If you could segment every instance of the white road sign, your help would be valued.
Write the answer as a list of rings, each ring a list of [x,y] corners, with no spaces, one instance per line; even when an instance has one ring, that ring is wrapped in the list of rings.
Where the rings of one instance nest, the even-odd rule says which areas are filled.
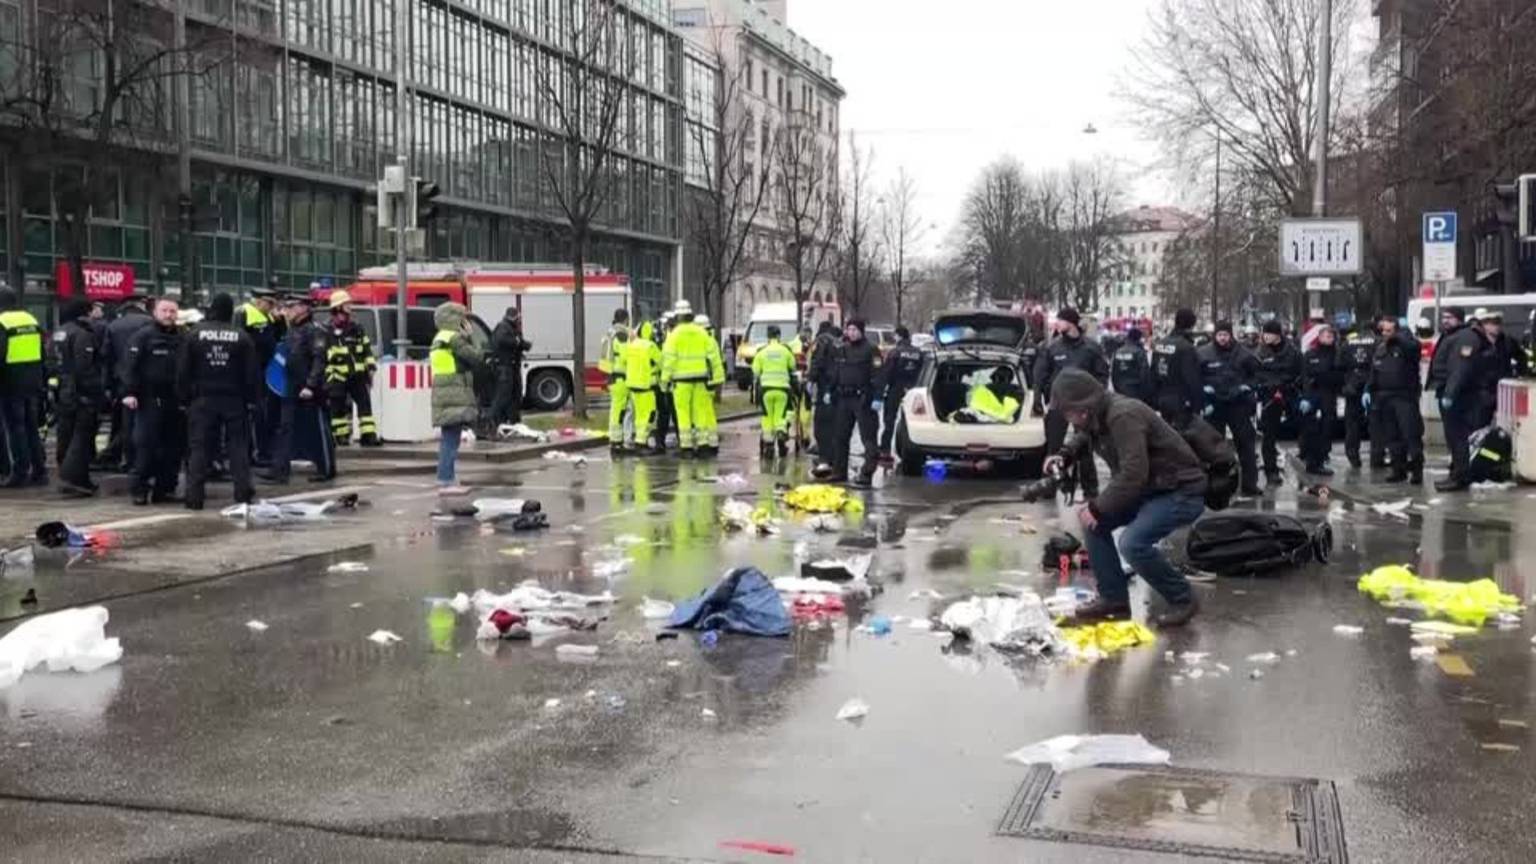
[[[1360,220],[1351,218],[1333,219],[1291,219],[1281,222],[1279,255],[1281,276],[1332,276],[1357,275],[1361,272],[1362,232]]]

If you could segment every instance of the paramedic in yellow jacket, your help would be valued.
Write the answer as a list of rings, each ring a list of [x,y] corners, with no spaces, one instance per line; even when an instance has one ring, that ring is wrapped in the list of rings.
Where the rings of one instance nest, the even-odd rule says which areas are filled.
[[[623,353],[623,366],[632,414],[631,430],[625,439],[625,447],[638,447],[638,452],[643,454],[659,452],[651,449],[648,443],[657,406],[657,381],[662,365],[662,354],[654,339],[654,326],[648,321],[642,323],[633,337],[625,345]]]
[[[714,404],[714,390],[724,382],[725,370],[719,347],[704,328],[695,323],[692,311],[679,304],[678,322],[666,339],[663,349],[662,387],[671,389],[678,423],[680,455],[684,458],[715,456],[718,452],[718,434]]]
[[[626,308],[615,309],[612,325],[602,341],[599,360],[599,370],[606,376],[610,402],[610,410],[608,435],[612,452],[616,455],[622,455],[624,448],[624,415],[629,403],[625,369],[626,365],[625,348],[629,335],[629,315]]]
[[[776,445],[780,458],[788,454],[788,423],[787,412],[794,383],[795,356],[791,349],[780,341],[781,331],[777,325],[769,325],[767,329],[767,343],[757,351],[752,363],[753,377],[758,398],[763,410],[760,456],[771,459]]]

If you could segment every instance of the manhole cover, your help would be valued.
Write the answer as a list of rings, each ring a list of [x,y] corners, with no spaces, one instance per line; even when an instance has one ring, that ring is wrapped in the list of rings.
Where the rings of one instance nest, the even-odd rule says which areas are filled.
[[[1335,788],[1332,782],[1168,767],[1102,766],[1058,774],[1048,765],[1033,765],[999,825],[998,834],[1037,840],[1096,845],[1173,854],[1214,856],[1230,860],[1306,864],[1344,864],[1347,858]]]

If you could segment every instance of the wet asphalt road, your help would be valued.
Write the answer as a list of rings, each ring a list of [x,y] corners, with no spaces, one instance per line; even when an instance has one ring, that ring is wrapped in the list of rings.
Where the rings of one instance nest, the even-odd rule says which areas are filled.
[[[774,484],[804,467],[760,468],[750,427],[734,426],[719,463],[538,464],[498,474],[476,494],[540,498],[555,527],[540,536],[486,534],[473,524],[432,522],[430,490],[381,486],[369,510],[342,519],[376,528],[367,573],[326,573],[330,560],[316,560],[112,600],[109,633],[123,639],[123,663],[88,675],[30,675],[0,695],[0,861],[232,860],[401,861],[771,860],[720,845],[736,839],[784,844],[808,861],[1164,861],[1172,857],[998,838],[992,832],[1026,770],[1002,757],[1022,745],[1065,732],[1141,732],[1187,767],[1323,778],[1338,783],[1351,861],[1509,862],[1536,860],[1526,809],[1533,791],[1530,627],[1461,638],[1455,648],[1474,673],[1460,678],[1408,657],[1408,635],[1353,587],[1366,568],[1404,561],[1447,579],[1494,575],[1506,590],[1528,599],[1536,555],[1523,497],[1444,500],[1406,523],[1336,504],[1336,560],[1279,577],[1200,586],[1207,612],[1188,629],[1095,665],[1020,661],[947,650],[948,638],[898,625],[888,638],[854,632],[848,620],[781,640],[729,637],[707,649],[690,637],[658,643],[636,609],[641,596],[682,598],[710,584],[725,567],[753,564],[776,576],[793,569],[795,543],[878,545],[875,569],[888,587],[870,606],[886,616],[926,616],[934,603],[907,599],[918,588],[961,597],[1000,582],[1055,587],[1038,563],[1057,508],[1016,504],[1013,482],[958,477],[939,484],[888,477],[841,534],[813,537],[793,519],[779,538],[722,536],[715,513],[726,495],[769,504]],[[531,643],[476,644],[473,617],[434,612],[429,598],[482,587],[503,591],[530,577],[551,588],[619,594],[614,616],[595,632]],[[38,580],[70,580],[71,596],[116,594],[110,559]],[[1164,650],[1208,652],[1233,673],[1176,683]],[[1265,505],[1324,516],[1327,505],[1287,490]],[[595,662],[562,663],[553,646],[566,641],[600,646]],[[872,708],[859,726],[834,720],[839,705],[858,696]],[[1297,651],[1251,681],[1247,654]],[[627,556],[627,572],[609,581],[592,572]],[[382,627],[404,639],[383,647],[364,638]],[[1030,535],[1002,517],[1024,514],[1040,531]],[[713,482],[734,471],[747,476],[744,490]],[[1366,628],[1358,638],[1333,634],[1339,622]]]

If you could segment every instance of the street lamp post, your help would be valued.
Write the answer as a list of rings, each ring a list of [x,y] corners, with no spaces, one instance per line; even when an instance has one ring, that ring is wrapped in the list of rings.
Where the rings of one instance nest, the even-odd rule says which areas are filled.
[[[1218,303],[1220,274],[1221,186],[1221,152],[1222,136],[1219,126],[1216,131],[1215,191],[1213,206],[1213,215],[1211,275],[1211,323],[1214,328],[1218,315]]]

